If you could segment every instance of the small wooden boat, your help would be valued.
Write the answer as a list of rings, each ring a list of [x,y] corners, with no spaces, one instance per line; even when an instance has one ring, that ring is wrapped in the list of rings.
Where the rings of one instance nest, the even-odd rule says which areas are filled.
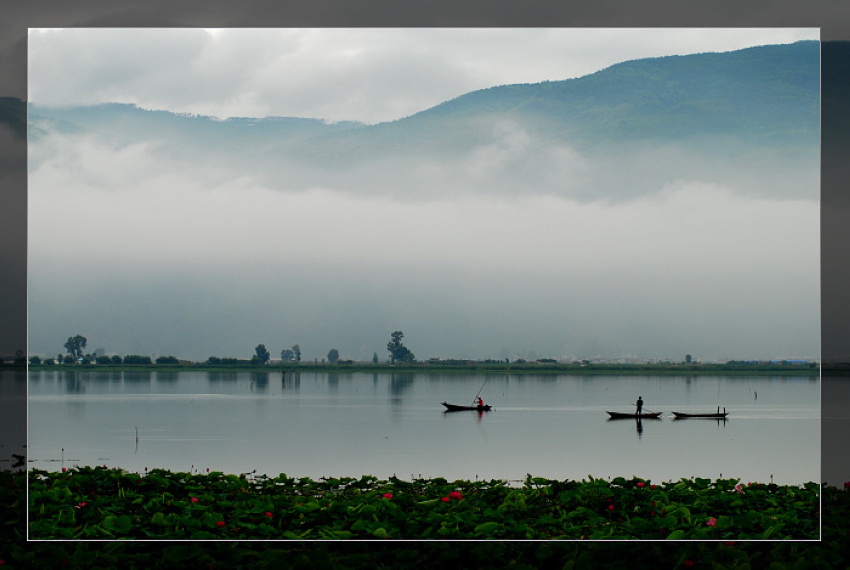
[[[672,411],[676,419],[697,418],[704,418],[725,419],[729,412],[709,413],[699,413],[695,414]]]
[[[486,405],[480,406],[476,405],[472,406],[467,406],[450,404],[442,401],[442,405],[446,407],[446,411],[489,411],[492,409],[490,405]]]
[[[610,419],[660,419],[661,413],[663,412],[644,412],[640,414],[632,413],[614,412],[608,411],[606,412],[610,415]]]

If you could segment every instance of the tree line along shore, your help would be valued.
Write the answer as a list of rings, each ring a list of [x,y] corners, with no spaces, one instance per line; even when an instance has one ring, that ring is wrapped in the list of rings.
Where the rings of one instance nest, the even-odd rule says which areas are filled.
[[[84,352],[89,339],[79,334],[68,338],[64,346],[66,352],[42,359],[38,354],[25,358],[22,349],[8,363],[14,366],[27,366],[32,370],[53,369],[122,369],[126,367],[160,369],[164,368],[197,370],[226,368],[235,369],[289,371],[293,370],[336,371],[343,369],[362,371],[413,370],[482,372],[522,372],[574,374],[614,373],[619,374],[769,374],[817,375],[820,371],[819,362],[807,360],[731,360],[724,363],[708,363],[695,360],[688,353],[681,362],[654,359],[643,362],[625,362],[608,359],[557,360],[553,358],[525,359],[453,359],[433,357],[420,361],[402,341],[405,334],[401,331],[394,331],[386,347],[390,357],[382,361],[375,352],[370,360],[341,359],[337,348],[330,349],[326,359],[303,360],[300,346],[296,344],[281,351],[279,360],[272,360],[270,352],[264,344],[257,345],[250,359],[210,356],[204,362],[182,359],[172,355],[155,357],[144,355],[106,355],[104,349],[97,349],[93,352]],[[4,358],[0,363],[7,364]]]
[[[326,363],[303,362],[298,364],[288,363],[269,363],[262,365],[253,364],[249,361],[233,360],[218,363],[183,361],[157,363],[152,361],[143,363],[61,364],[28,364],[27,369],[34,371],[111,371],[132,370],[189,371],[240,370],[263,373],[324,372],[389,372],[393,373],[410,372],[519,373],[580,375],[616,374],[621,375],[767,375],[790,376],[818,376],[821,371],[817,364],[805,365],[774,363],[667,364],[569,363],[514,363],[475,361],[435,361],[398,364],[376,364],[364,362]]]

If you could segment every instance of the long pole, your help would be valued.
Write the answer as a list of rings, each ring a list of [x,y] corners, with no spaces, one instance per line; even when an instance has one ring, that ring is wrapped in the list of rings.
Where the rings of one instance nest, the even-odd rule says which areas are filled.
[[[645,410],[650,413],[655,413],[655,412],[646,408],[643,408],[643,410]],[[633,402],[632,406],[635,407],[638,405],[634,403]]]
[[[474,406],[482,390],[488,379],[489,378],[485,377],[485,380],[481,387],[476,395],[473,400],[473,404]]]

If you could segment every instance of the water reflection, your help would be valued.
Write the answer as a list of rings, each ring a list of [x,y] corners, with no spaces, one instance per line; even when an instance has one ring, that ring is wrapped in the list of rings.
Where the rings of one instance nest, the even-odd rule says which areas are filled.
[[[66,370],[62,372],[62,380],[64,384],[66,392],[70,394],[79,394],[85,392],[85,386],[81,381],[77,371]]]
[[[122,372],[113,370],[111,371],[102,371],[100,370],[95,372],[94,380],[98,382],[121,382],[122,378]]]
[[[131,383],[147,383],[151,382],[152,378],[152,372],[147,370],[141,371],[125,371],[123,374],[123,381]]]
[[[238,376],[235,371],[208,371],[207,373],[208,381],[212,383],[219,382],[234,382],[237,380]]]
[[[250,377],[252,384],[256,386],[257,390],[264,391],[268,388],[269,372],[251,372]]]
[[[175,371],[156,371],[156,380],[159,382],[169,383],[173,383],[177,381],[179,376],[179,372]]]
[[[286,371],[283,371],[281,377],[281,386],[283,390],[298,392],[300,387],[300,372],[292,371],[287,374]]]
[[[386,474],[406,471],[448,477],[520,478],[527,472],[555,478],[633,474],[667,479],[681,474],[726,472],[754,480],[775,474],[792,481],[818,480],[810,465],[817,464],[818,384],[784,379],[773,385],[764,377],[744,380],[732,376],[721,379],[723,402],[717,400],[717,378],[679,378],[482,375],[447,373],[426,375],[406,370],[382,373],[338,373],[333,405],[326,405],[333,383],[327,373],[306,371],[177,371],[177,385],[155,383],[148,394],[136,384],[103,383],[104,371],[85,382],[79,374],[57,370],[42,373],[41,381],[30,385],[30,453],[41,460],[57,457],[62,446],[90,465],[106,454],[124,468],[143,470],[152,463],[181,469],[202,462],[235,474],[253,468],[270,473],[280,473],[282,456],[298,457],[289,467],[299,476]],[[712,422],[630,421],[604,425],[605,410],[614,403],[632,403],[639,392],[645,395],[654,410],[708,412],[725,403],[735,422]],[[496,412],[467,411],[444,415],[439,401],[467,404],[483,385],[481,396]],[[269,386],[261,397],[245,397],[250,382]],[[156,372],[155,380],[174,382],[173,373]],[[132,445],[137,424],[146,445]],[[107,426],[125,427],[120,442]],[[299,436],[283,443],[280,433]],[[787,462],[790,453],[800,460]]]
[[[400,403],[403,395],[413,386],[415,377],[414,373],[406,372],[396,372],[391,373],[390,382],[390,393],[394,403]]]
[[[329,372],[327,375],[328,386],[332,393],[338,393],[339,383],[339,372]]]

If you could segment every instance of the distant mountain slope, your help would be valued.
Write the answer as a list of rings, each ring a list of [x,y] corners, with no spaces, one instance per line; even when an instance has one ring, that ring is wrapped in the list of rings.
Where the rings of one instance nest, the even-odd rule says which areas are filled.
[[[360,141],[375,146],[375,150],[398,149],[398,142],[421,146],[420,142],[441,139],[472,142],[490,136],[482,128],[491,126],[493,118],[511,116],[546,135],[577,144],[598,144],[612,141],[650,139],[659,140],[707,135],[734,135],[759,144],[780,144],[816,140],[819,130],[819,41],[802,41],[794,44],[761,46],[730,52],[661,57],[623,62],[581,78],[532,84],[506,85],[472,92],[397,121],[375,125],[355,123],[326,123],[318,119],[292,118],[238,119],[220,120],[208,117],[179,115],[163,111],[147,111],[131,105],[112,104],[64,109],[30,108],[33,115],[116,134],[135,132],[139,137],[180,135],[202,137],[213,134],[227,138],[249,138],[259,144],[274,141],[285,144],[313,139],[315,145],[345,146]]]
[[[780,166],[793,175],[805,171],[800,180],[789,178],[784,191],[761,183],[766,193],[791,195],[816,165],[819,142],[819,41],[804,41],[792,44],[760,46],[731,52],[652,58],[623,62],[580,78],[531,84],[503,85],[468,93],[405,118],[375,125],[352,122],[332,123],[310,118],[220,119],[144,110],[132,105],[112,104],[64,109],[29,107],[29,137],[34,142],[45,132],[93,134],[119,145],[140,142],[150,144],[168,160],[199,159],[237,166],[273,188],[301,188],[323,186],[360,192],[393,190],[414,195],[492,188],[511,179],[514,191],[554,191],[588,200],[630,185],[633,196],[678,179],[723,179],[716,166],[726,160],[727,182],[745,171],[749,180],[757,180],[768,164]],[[741,168],[731,174],[733,161]],[[652,165],[652,179],[645,176]]]
[[[462,119],[475,113],[517,113],[552,122],[554,131],[568,134],[588,142],[616,139],[676,138],[700,135],[735,134],[769,143],[796,137],[817,135],[819,114],[819,42],[805,41],[793,44],[755,47],[733,52],[661,57],[624,62],[581,78],[528,85],[509,85],[473,92],[413,116],[410,120],[445,118]]]
[[[817,146],[819,137],[819,41],[802,41],[794,44],[763,46],[731,52],[662,57],[624,62],[581,78],[532,84],[508,85],[475,91],[400,120],[353,131],[325,133],[288,151],[301,158],[322,161],[361,160],[386,154],[419,153],[450,156],[492,140],[494,129],[508,122],[539,139],[586,149],[598,149],[614,143],[645,141],[660,144],[705,138],[731,137],[744,144],[764,146]]]
[[[130,140],[169,140],[177,142],[217,146],[246,141],[250,145],[265,145],[271,141],[277,143],[314,137],[323,133],[362,127],[360,123],[351,122],[327,123],[319,119],[284,117],[218,119],[213,117],[171,113],[167,111],[142,109],[132,104],[108,103],[99,105],[63,108],[47,108],[34,105],[29,106],[31,127],[47,124],[55,131],[69,133],[93,132]]]

